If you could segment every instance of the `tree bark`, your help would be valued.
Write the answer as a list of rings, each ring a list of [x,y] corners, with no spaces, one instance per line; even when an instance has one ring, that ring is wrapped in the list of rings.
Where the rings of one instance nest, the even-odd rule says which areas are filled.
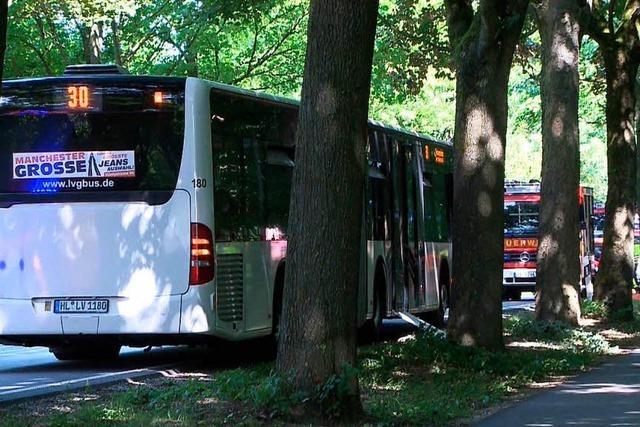
[[[111,21],[111,26],[113,41],[114,56],[114,60],[116,65],[123,66],[121,46],[119,34],[120,28],[119,30],[119,25],[115,17]]]
[[[0,0],[0,95],[2,90],[2,84],[1,84],[3,76],[5,54],[6,50],[6,46],[8,23],[8,0]]]
[[[454,135],[455,157],[454,172],[453,245],[453,277],[451,314],[448,327],[450,339],[462,345],[498,349],[503,347],[501,298],[503,258],[503,230],[504,159],[507,124],[507,92],[509,76],[514,50],[522,28],[528,1],[503,2],[486,0],[480,2],[477,11],[473,10],[470,2],[462,0],[447,0],[448,25],[451,43],[456,55],[457,81],[455,130]]]
[[[635,210],[636,147],[634,122],[635,110],[635,81],[638,69],[638,62],[624,45],[615,43],[603,47],[607,87],[606,103],[608,186],[602,260],[596,281],[595,298],[604,302],[610,314],[618,312],[622,318],[633,318],[631,290],[633,285],[633,219]]]
[[[378,1],[311,0],[308,41],[296,146],[296,164],[294,172],[282,321],[278,348],[277,367],[280,373],[290,376],[298,390],[311,393],[333,375],[342,375],[345,369],[356,365],[356,317],[364,178],[366,174],[365,150],[369,93]],[[357,377],[347,375],[348,397],[342,402],[354,412],[361,410]]]
[[[580,284],[579,217],[579,199],[578,195],[580,168],[579,161],[578,101],[579,97],[579,72],[578,67],[580,26],[578,22],[579,8],[577,0],[544,0],[537,11],[542,43],[542,71],[541,86],[542,108],[542,164],[541,199],[539,219],[539,245],[537,257],[537,278],[536,319],[548,321],[561,321],[575,325],[579,325],[580,315],[579,289]]]
[[[102,51],[104,47],[103,30],[101,23],[93,23],[89,26],[81,27],[80,31],[83,44],[84,59],[87,64],[100,64]]]

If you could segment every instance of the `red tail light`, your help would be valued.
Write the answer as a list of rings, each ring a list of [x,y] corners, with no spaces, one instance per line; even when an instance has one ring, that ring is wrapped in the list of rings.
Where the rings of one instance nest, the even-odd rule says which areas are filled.
[[[214,254],[212,232],[207,226],[197,223],[191,223],[191,250],[190,273],[190,285],[201,285],[213,280],[214,274]]]

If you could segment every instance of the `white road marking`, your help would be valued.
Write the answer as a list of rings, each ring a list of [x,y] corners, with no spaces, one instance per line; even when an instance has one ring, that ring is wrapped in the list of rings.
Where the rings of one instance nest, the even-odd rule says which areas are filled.
[[[6,390],[12,387],[0,387],[0,390],[5,389],[5,391],[0,391],[0,402],[38,395],[48,394],[72,389],[76,386],[84,384],[86,386],[103,384],[109,382],[114,382],[121,379],[141,377],[156,374],[160,374],[162,370],[175,366],[177,364],[170,364],[153,367],[137,369],[125,371],[95,375],[68,380],[42,384],[29,387],[22,387],[15,389]]]

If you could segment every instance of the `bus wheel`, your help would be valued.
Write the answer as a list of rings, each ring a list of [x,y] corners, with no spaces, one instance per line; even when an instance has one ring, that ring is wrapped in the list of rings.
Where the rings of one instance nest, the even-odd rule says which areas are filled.
[[[426,313],[421,317],[428,323],[433,326],[437,328],[443,328],[445,325],[445,316],[446,310],[449,306],[449,294],[447,286],[441,286],[440,291],[440,300],[438,310]]]
[[[384,310],[384,279],[382,273],[379,271],[376,277],[374,284],[373,313],[372,318],[367,320],[361,328],[360,335],[362,340],[367,343],[372,343],[380,340],[382,331],[382,322],[385,315]]]
[[[69,345],[58,347],[54,347],[50,348],[50,352],[60,361],[79,361],[83,360],[88,361],[106,361],[115,360],[119,355],[121,346],[116,344],[107,344],[105,345],[91,345],[90,347]]]

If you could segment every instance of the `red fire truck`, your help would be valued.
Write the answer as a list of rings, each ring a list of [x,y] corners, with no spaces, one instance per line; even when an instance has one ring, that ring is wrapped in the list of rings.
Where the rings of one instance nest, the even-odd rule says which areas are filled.
[[[503,282],[503,297],[515,300],[520,300],[522,292],[535,292],[536,286],[536,278],[540,192],[540,183],[535,181],[530,182],[508,181],[505,186],[504,205],[505,224],[504,229],[504,259]],[[594,251],[594,240],[592,219],[593,209],[593,192],[591,188],[585,187],[580,187],[580,251],[581,273],[581,290],[587,298],[592,292],[592,280],[591,267]]]

